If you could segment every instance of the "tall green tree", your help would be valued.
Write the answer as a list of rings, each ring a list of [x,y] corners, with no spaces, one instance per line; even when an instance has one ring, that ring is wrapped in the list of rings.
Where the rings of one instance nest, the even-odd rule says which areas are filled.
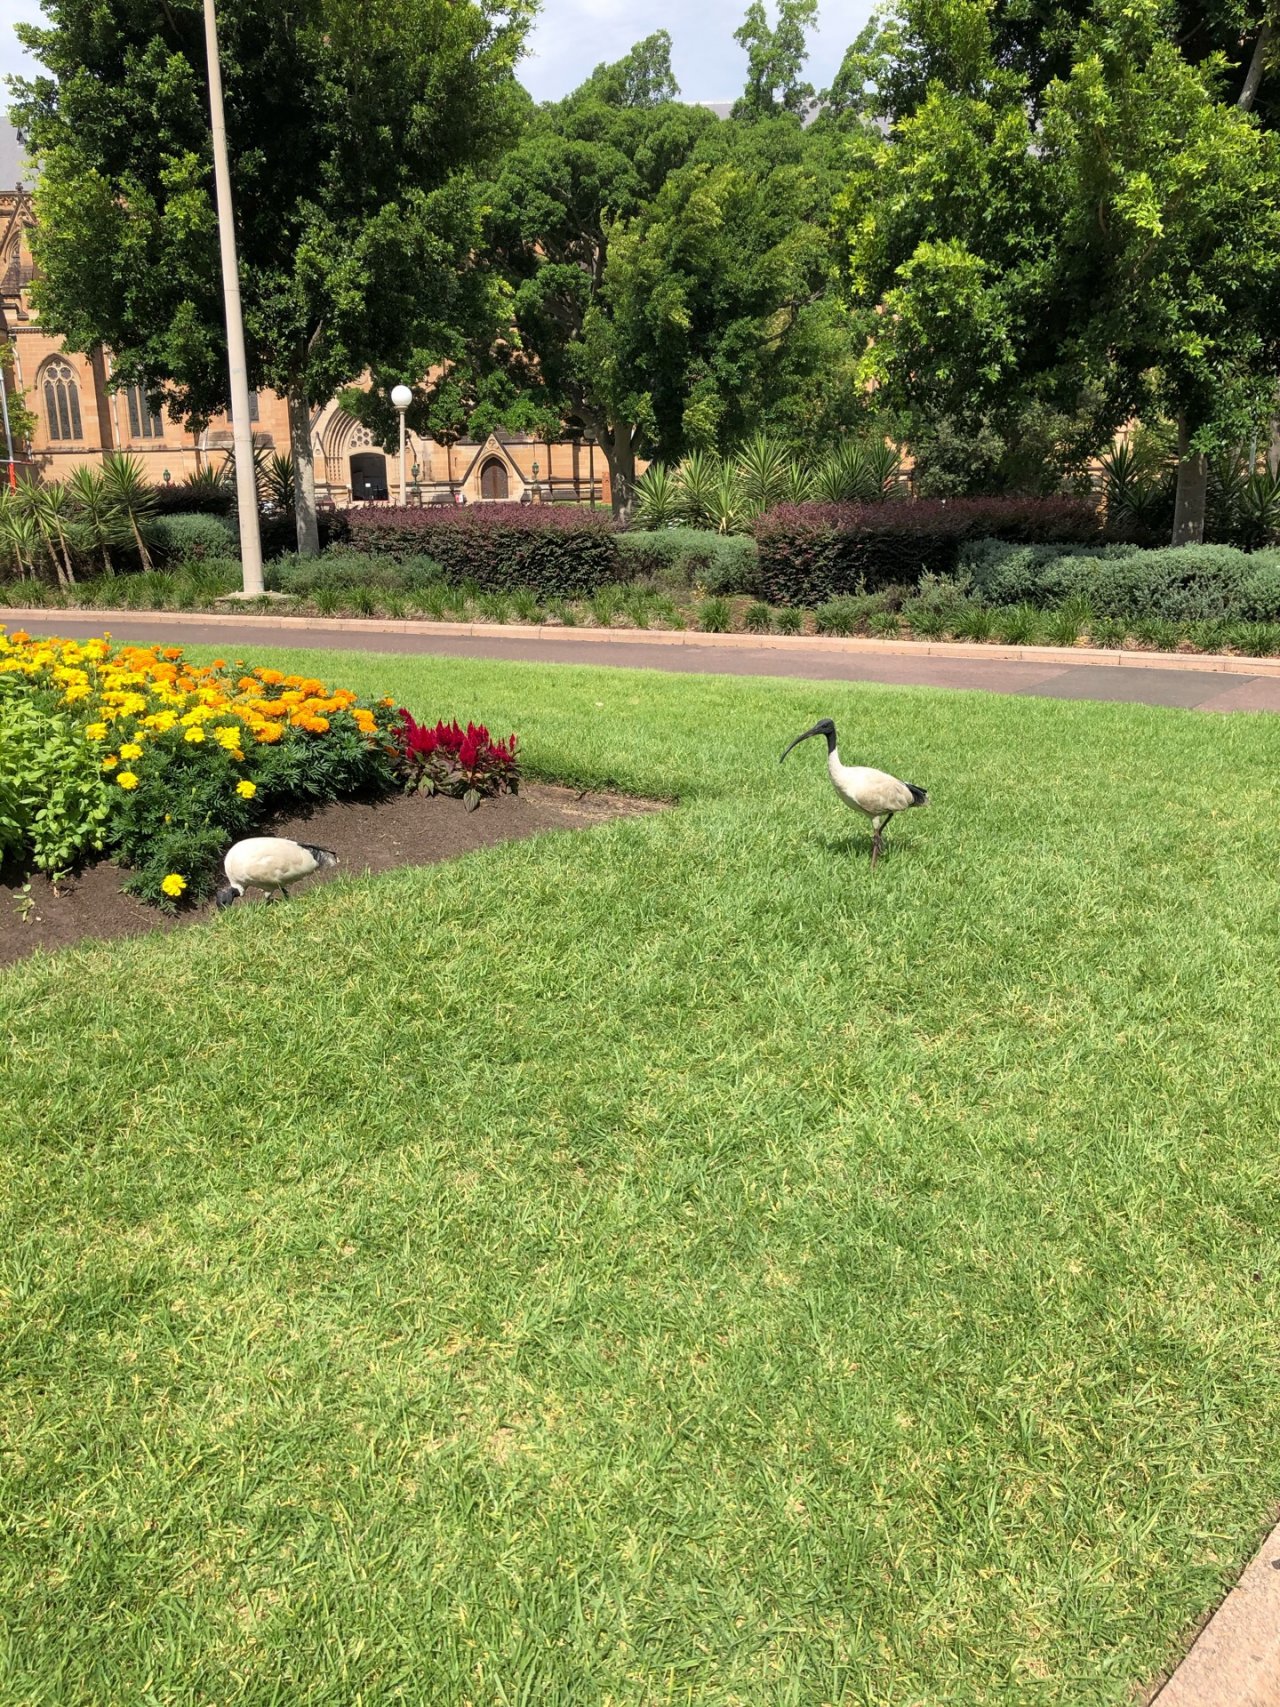
[[[672,86],[669,37],[657,31],[615,66],[601,66],[571,97],[538,110],[488,190],[485,250],[509,300],[509,335],[491,355],[519,390],[542,407],[579,420],[599,439],[609,467],[616,505],[623,503],[634,480],[636,455],[651,421],[647,390],[627,358],[608,285],[615,241],[659,193],[670,175],[690,160],[699,137],[717,122],[710,112],[668,99]]]
[[[817,18],[818,0],[778,0],[777,19],[771,26],[763,0],[751,0],[744,22],[735,33],[735,39],[748,55],[747,86],[732,111],[735,119],[758,119],[782,112],[802,114],[814,99],[814,87],[800,79],[808,56],[807,35]]]
[[[367,368],[394,369],[452,344],[487,308],[469,263],[481,231],[475,169],[500,152],[527,102],[513,75],[533,0],[296,0],[285,7],[221,0],[220,38],[250,383],[288,398],[300,550],[317,549],[310,412]],[[78,351],[110,346],[119,383],[143,381],[175,418],[199,423],[229,404],[201,6],[193,0],[49,0],[45,26],[19,26],[20,37],[45,69],[38,77],[11,80],[15,115],[39,170],[33,249],[42,274],[35,295],[44,325]]]
[[[1242,104],[1225,55],[1191,59],[1170,33],[1177,19],[1153,0],[1096,0],[1071,42],[1069,71],[1037,87],[1024,63],[1012,63],[998,14],[959,0],[909,0],[885,25],[862,69],[874,80],[860,99],[892,120],[885,138],[850,176],[841,208],[852,298],[861,310],[868,371],[919,432],[956,419],[989,427],[1047,410],[1075,420],[1074,455],[1098,446],[1133,413],[1165,412],[1180,424],[1177,539],[1203,538],[1206,452],[1243,438],[1266,412],[1280,358],[1277,138]]]
[[[669,43],[660,31],[614,67],[601,67],[570,99],[539,111],[490,192],[487,250],[511,297],[511,333],[490,356],[523,400],[582,421],[602,442],[618,506],[626,502],[639,453],[674,459],[691,447],[730,443],[758,426],[800,416],[799,394],[850,382],[849,367],[833,354],[839,305],[828,289],[834,273],[827,220],[838,176],[828,143],[810,145],[798,116],[781,111],[744,121],[717,121],[708,111],[670,101]]]

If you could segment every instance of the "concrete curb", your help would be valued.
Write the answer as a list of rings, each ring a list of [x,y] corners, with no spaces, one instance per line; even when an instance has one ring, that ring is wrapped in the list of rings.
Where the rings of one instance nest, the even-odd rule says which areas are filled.
[[[1150,1703],[1150,1707],[1275,1707],[1280,1700],[1280,1528],[1278,1524],[1197,1638],[1184,1661]]]
[[[1280,657],[1255,658],[1225,654],[1127,652],[1081,647],[1012,646],[990,644],[819,636],[791,636],[528,625],[275,616],[246,609],[235,614],[128,610],[0,609],[0,624],[10,629],[30,622],[53,628],[61,615],[77,621],[98,620],[108,629],[113,621],[139,622],[154,617],[169,627],[214,626],[233,631],[246,625],[311,636],[338,633],[404,635],[523,640],[554,638],[607,646],[611,644],[785,651],[798,648],[847,656],[898,656],[958,661],[1015,662],[1063,666],[1101,666],[1131,669],[1183,670],[1280,679]]]

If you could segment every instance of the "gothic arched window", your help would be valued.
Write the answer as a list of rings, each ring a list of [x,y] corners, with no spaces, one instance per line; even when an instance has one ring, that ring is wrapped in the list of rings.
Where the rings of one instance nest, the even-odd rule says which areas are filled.
[[[77,381],[73,369],[65,360],[54,360],[45,365],[42,375],[42,384],[48,433],[51,441],[79,441],[83,438]]]
[[[163,436],[163,425],[161,417],[150,409],[145,388],[142,384],[135,384],[125,387],[130,433],[133,438],[159,438]]]

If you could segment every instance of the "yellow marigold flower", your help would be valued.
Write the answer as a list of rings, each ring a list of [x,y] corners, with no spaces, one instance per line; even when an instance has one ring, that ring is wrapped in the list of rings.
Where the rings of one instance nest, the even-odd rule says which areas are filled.
[[[135,743],[128,743],[121,746],[119,755],[122,760],[136,760],[142,756],[142,747]]]
[[[105,740],[107,733],[107,725],[103,722],[95,722],[86,726],[85,734],[88,739],[95,741]]]
[[[246,779],[239,782],[236,786],[236,793],[242,798],[248,800],[253,798],[257,792],[256,785],[251,781]]]
[[[105,757],[102,762],[101,768],[104,770],[110,770],[116,767],[119,762],[118,756],[113,754]]]
[[[187,880],[178,873],[170,873],[162,880],[161,889],[167,895],[175,899],[181,896],[187,887]]]
[[[76,685],[68,687],[63,697],[66,704],[70,705],[82,699],[89,697],[91,689],[86,685]]]
[[[121,771],[116,779],[118,785],[128,791],[135,789],[138,785],[139,778],[132,771]]]
[[[184,738],[187,743],[198,744],[205,741],[205,732],[199,724],[194,724],[186,729]]]
[[[229,749],[233,749],[239,745],[240,735],[239,727],[232,725],[225,725],[215,730],[215,738],[222,747]]]

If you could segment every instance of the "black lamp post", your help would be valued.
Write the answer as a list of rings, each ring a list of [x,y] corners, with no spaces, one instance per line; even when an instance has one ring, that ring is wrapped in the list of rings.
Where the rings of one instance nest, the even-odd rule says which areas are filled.
[[[589,485],[590,507],[594,509],[596,505],[596,496],[594,470],[594,459],[595,435],[591,427],[587,424],[584,428],[584,437],[588,447],[589,459]]]

